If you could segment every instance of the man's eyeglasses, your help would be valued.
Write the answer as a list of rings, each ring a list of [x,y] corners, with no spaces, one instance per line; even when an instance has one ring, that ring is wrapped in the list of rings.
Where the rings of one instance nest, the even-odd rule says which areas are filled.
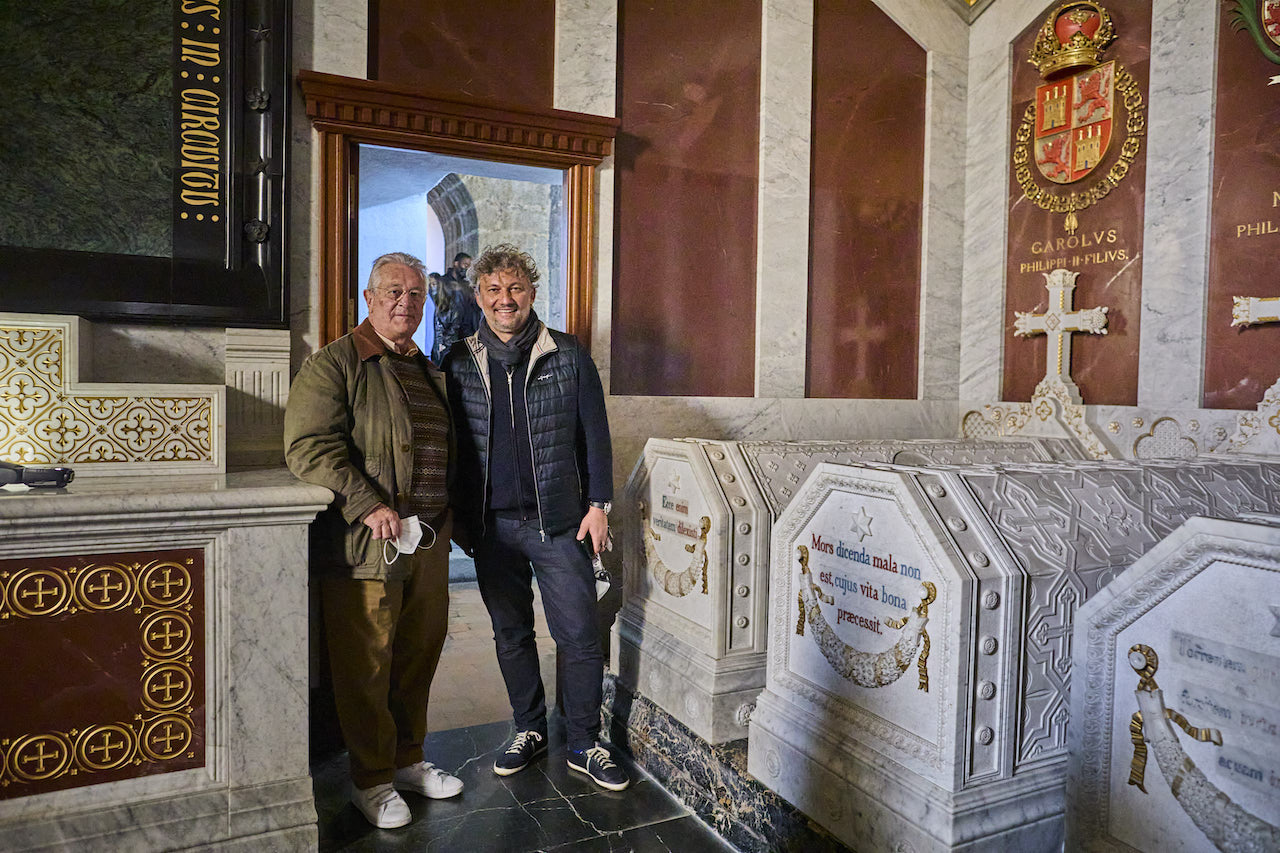
[[[410,303],[415,304],[424,303],[426,298],[426,291],[422,289],[414,289],[404,290],[400,288],[380,288],[376,291],[393,302],[400,302],[403,298],[407,296]]]

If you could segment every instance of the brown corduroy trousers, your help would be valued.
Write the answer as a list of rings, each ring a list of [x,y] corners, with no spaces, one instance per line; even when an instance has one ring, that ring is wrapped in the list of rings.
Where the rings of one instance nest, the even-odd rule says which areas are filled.
[[[401,581],[379,581],[332,577],[320,578],[321,602],[339,722],[349,752],[351,781],[358,789],[391,782],[396,769],[423,760],[422,746],[425,735],[430,688],[447,634],[449,524],[444,524],[433,547],[398,557],[409,562],[407,577]]]

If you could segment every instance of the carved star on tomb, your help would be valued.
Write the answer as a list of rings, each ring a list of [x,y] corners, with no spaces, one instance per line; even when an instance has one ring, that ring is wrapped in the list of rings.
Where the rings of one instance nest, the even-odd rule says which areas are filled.
[[[861,541],[871,534],[871,523],[874,519],[866,513],[865,507],[860,507],[858,514],[852,516],[851,531],[859,536],[859,541]]]
[[[1080,273],[1063,269],[1058,269],[1044,274],[1049,295],[1048,308],[1044,314],[1015,311],[1015,336],[1023,337],[1044,333],[1047,338],[1046,375],[1041,385],[1061,385],[1072,403],[1082,404],[1078,389],[1070,375],[1071,333],[1106,334],[1108,307],[1102,306],[1077,311],[1072,308],[1075,283]]]

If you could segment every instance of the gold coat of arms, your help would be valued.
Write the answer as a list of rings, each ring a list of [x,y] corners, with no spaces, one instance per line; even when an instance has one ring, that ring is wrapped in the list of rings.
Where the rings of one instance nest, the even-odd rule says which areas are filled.
[[[1139,151],[1145,128],[1145,107],[1138,83],[1117,61],[1101,62],[1103,53],[1116,36],[1110,14],[1096,2],[1067,2],[1056,8],[1044,21],[1028,57],[1047,82],[1039,86],[1015,134],[1013,153],[1015,176],[1026,198],[1044,210],[1065,214],[1064,229],[1073,235],[1078,227],[1078,213],[1104,197],[1124,178]],[[1113,137],[1122,137],[1119,157],[1105,170],[1099,169],[1112,145]],[[1067,191],[1056,191],[1052,185],[1067,186],[1083,180],[1097,171],[1101,175],[1088,185]],[[1042,185],[1036,174],[1050,185]]]

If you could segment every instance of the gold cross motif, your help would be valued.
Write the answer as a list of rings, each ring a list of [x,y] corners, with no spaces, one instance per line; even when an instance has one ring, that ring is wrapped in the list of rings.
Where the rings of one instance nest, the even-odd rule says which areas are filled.
[[[29,599],[34,597],[36,600],[34,607],[34,611],[40,611],[44,609],[43,599],[47,596],[61,595],[62,589],[58,588],[51,590],[45,588],[45,583],[46,577],[43,575],[36,575],[34,581],[35,589],[21,589],[18,593],[19,599]]]
[[[164,754],[173,751],[173,741],[181,741],[185,739],[183,734],[173,732],[174,724],[165,722],[164,727],[164,736],[154,732],[151,739],[152,746],[157,748],[158,753]]]
[[[167,670],[164,674],[164,682],[151,685],[151,692],[164,692],[164,696],[161,701],[166,704],[172,702],[172,695],[174,691],[187,689],[187,684],[185,680],[180,679],[175,683],[173,672]]]
[[[1015,312],[1015,336],[1029,336],[1041,333],[1047,335],[1046,381],[1056,377],[1067,389],[1074,402],[1081,403],[1078,388],[1070,377],[1071,333],[1107,334],[1107,306],[1076,311],[1072,309],[1073,294],[1079,273],[1061,269],[1044,274],[1049,294],[1049,306],[1046,313],[1037,315],[1030,312]]]
[[[162,599],[169,599],[172,595],[169,588],[176,586],[180,587],[185,585],[186,581],[182,578],[176,579],[171,578],[172,569],[166,567],[162,571],[162,579],[152,580],[149,585],[153,591],[158,587],[162,588],[162,592],[157,596]]]
[[[62,749],[57,749],[50,753],[45,753],[45,746],[47,741],[42,739],[36,742],[36,750],[34,755],[23,755],[20,759],[24,764],[36,763],[35,775],[42,775],[46,773],[45,764],[46,760],[54,760],[61,761],[63,754]]]
[[[125,745],[123,740],[113,742],[109,732],[103,732],[101,743],[91,745],[87,747],[87,752],[91,754],[98,753],[102,754],[101,764],[109,764],[111,760],[111,752],[116,749],[123,749]]]
[[[111,592],[123,590],[123,583],[118,582],[112,583],[110,573],[106,571],[101,571],[102,579],[85,587],[88,593],[101,595],[100,604],[109,604]]]
[[[182,630],[175,632],[172,629],[173,620],[165,619],[162,623],[164,632],[154,631],[148,637],[149,640],[161,640],[163,643],[162,651],[169,651],[172,647],[172,640],[176,638],[183,638],[186,632]]]

